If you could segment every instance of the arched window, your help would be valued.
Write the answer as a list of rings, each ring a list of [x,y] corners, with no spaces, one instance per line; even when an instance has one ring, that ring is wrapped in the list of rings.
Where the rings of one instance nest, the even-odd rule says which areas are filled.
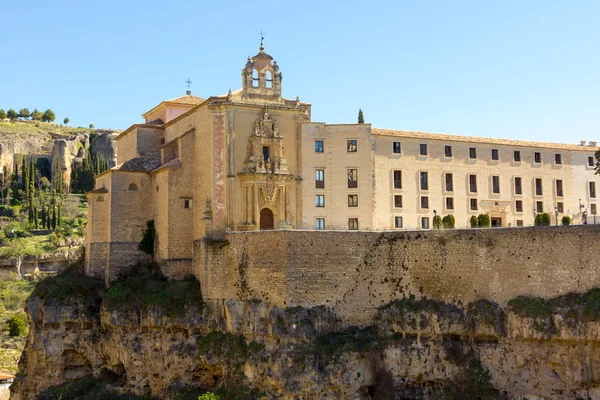
[[[102,195],[98,195],[100,196],[97,196],[97,202],[104,202],[104,197]]]
[[[129,186],[129,190],[132,191],[137,191],[138,189],[136,184],[135,183],[131,183]]]
[[[266,74],[266,87],[268,88],[272,88],[273,78],[272,72],[271,71],[267,71]]]
[[[254,87],[258,87],[259,81],[259,74],[258,70],[254,69],[253,68],[252,77],[252,86]]]

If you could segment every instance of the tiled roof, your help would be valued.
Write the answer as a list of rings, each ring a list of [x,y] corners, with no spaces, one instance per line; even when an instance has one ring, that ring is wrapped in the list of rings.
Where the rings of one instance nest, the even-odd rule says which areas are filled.
[[[156,152],[152,152],[145,155],[144,156],[131,159],[111,169],[113,171],[121,171],[144,172],[149,172],[156,168],[160,166],[160,153]]]
[[[205,101],[205,99],[192,95],[186,95],[172,99],[164,101],[166,103],[174,103],[183,104],[196,105],[200,104]]]
[[[99,188],[88,192],[86,193],[108,193],[108,189],[105,188],[105,187],[101,187],[103,188]]]
[[[170,161],[151,171],[153,173],[161,171],[167,169],[178,167],[182,165],[182,163],[178,160],[180,159],[174,159]]]
[[[434,140],[451,141],[471,143],[506,145],[518,147],[531,147],[570,150],[575,150],[595,152],[600,147],[595,147],[557,143],[539,142],[505,139],[487,138],[467,136],[421,132],[407,131],[376,128],[371,128],[372,135],[400,137]]]

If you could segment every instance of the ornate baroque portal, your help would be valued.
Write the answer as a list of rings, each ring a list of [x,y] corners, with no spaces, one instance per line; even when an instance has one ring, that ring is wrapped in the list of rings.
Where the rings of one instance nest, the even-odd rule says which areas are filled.
[[[260,117],[255,123],[254,130],[248,140],[245,164],[243,171],[238,174],[241,180],[244,203],[243,218],[246,220],[238,225],[239,230],[269,229],[271,223],[265,225],[265,221],[261,221],[261,216],[271,215],[267,212],[262,212],[266,208],[272,212],[272,227],[282,229],[291,228],[293,224],[289,207],[289,195],[290,185],[293,180],[293,176],[289,174],[287,161],[284,155],[283,138],[280,133],[277,121],[272,118],[265,106]]]

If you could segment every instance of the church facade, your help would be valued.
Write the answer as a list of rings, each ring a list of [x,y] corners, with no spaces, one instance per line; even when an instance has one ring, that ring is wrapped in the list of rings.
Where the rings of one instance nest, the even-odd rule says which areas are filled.
[[[143,115],[145,122],[131,126],[117,137],[117,165],[96,177],[95,189],[88,193],[89,215],[86,236],[86,272],[110,282],[127,267],[148,257],[137,248],[149,220],[156,228],[155,257],[167,275],[174,278],[200,274],[202,261],[195,244],[205,239],[220,240],[225,232],[283,229],[366,230],[431,229],[434,215],[455,215],[457,229],[468,227],[471,215],[489,214],[495,227],[532,226],[536,213],[549,211],[555,223],[568,214],[577,222],[594,221],[596,211],[596,188],[600,181],[594,173],[596,142],[571,145],[477,138],[372,128],[370,124],[331,125],[311,122],[311,104],[282,97],[282,75],[277,64],[261,45],[260,52],[248,60],[242,71],[242,89],[205,99],[190,94],[163,102]]]

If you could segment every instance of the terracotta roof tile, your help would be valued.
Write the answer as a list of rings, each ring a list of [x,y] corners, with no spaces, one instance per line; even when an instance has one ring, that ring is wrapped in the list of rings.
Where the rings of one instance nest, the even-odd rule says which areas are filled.
[[[145,172],[149,172],[155,169],[160,166],[160,153],[156,152],[152,152],[145,155],[144,156],[131,159],[111,169],[113,171],[122,171]]]
[[[462,142],[487,144],[506,145],[518,147],[530,147],[545,148],[567,150],[574,150],[594,152],[600,148],[580,145],[555,143],[527,141],[506,139],[487,138],[447,134],[407,131],[376,128],[371,128],[372,135],[412,138]]]
[[[165,103],[176,103],[183,104],[196,105],[200,104],[205,101],[205,99],[192,95],[185,95],[180,97],[179,97],[165,101]]]

